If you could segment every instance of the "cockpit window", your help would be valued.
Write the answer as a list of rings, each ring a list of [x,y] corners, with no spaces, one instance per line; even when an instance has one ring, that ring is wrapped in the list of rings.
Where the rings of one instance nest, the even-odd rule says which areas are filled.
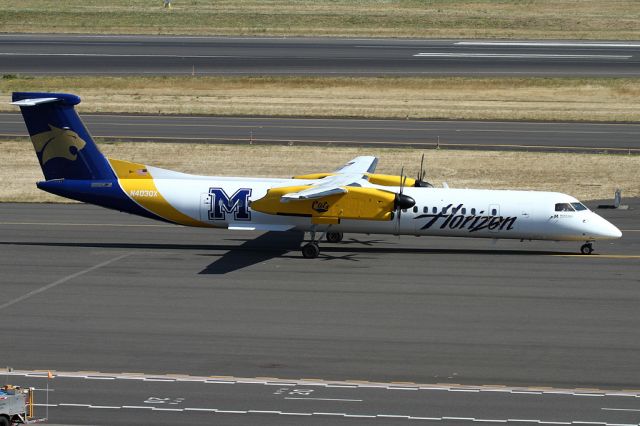
[[[579,211],[588,210],[586,206],[585,207],[582,203],[576,202],[575,203],[571,203],[571,205],[576,209],[574,210]]]
[[[555,211],[558,212],[565,212],[574,211],[574,209],[570,203],[559,203],[555,204]]]

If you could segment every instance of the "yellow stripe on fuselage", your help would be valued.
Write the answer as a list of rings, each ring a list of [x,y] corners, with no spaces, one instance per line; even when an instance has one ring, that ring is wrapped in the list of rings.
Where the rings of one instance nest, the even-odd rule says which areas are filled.
[[[117,176],[119,184],[128,197],[147,210],[169,221],[182,225],[191,226],[210,227],[211,225],[196,220],[184,214],[173,207],[162,195],[156,186],[153,178],[146,166],[142,164],[112,159],[107,159]]]

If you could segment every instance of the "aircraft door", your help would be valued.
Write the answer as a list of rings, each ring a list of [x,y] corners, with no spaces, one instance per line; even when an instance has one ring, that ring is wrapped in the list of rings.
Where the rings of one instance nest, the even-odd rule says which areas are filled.
[[[491,204],[488,211],[489,215],[493,217],[500,217],[500,205],[496,204]],[[499,231],[499,226],[493,227],[494,226],[489,226],[489,228],[490,232],[494,233],[498,233]]]
[[[200,205],[199,209],[200,213],[200,220],[204,222],[208,222],[212,219],[209,218],[209,213],[211,210],[211,194],[207,193],[202,193],[200,196]]]

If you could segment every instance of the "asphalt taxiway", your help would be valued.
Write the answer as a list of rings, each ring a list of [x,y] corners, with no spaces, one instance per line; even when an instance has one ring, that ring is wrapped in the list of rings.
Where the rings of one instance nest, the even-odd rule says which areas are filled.
[[[82,114],[83,119],[93,135],[107,141],[219,143],[246,144],[313,145],[385,147],[409,147],[423,149],[452,149],[507,150],[566,152],[635,154],[640,153],[640,123],[522,122],[476,121],[329,119],[315,118],[237,117],[138,115]],[[20,113],[0,113],[0,138],[20,138],[29,136]]]
[[[453,425],[477,421],[566,422],[639,423],[640,318],[637,314],[640,278],[640,200],[626,200],[631,210],[597,210],[625,233],[621,240],[597,243],[594,256],[577,255],[579,244],[455,239],[350,235],[340,244],[322,243],[323,253],[317,260],[302,259],[298,249],[300,234],[260,234],[188,228],[158,223],[86,205],[0,204],[0,261],[2,340],[11,349],[3,351],[2,362],[16,371],[6,380],[43,389],[47,381],[39,370],[53,370],[58,377],[50,381],[49,416],[52,422],[74,424],[188,423],[245,424],[373,424],[401,424],[421,420]]]
[[[0,73],[16,73],[32,75],[75,74],[119,75],[124,74],[181,75],[361,75],[507,76],[636,77],[640,74],[640,41],[551,41],[470,40],[297,38],[141,36],[24,34],[0,34]]]

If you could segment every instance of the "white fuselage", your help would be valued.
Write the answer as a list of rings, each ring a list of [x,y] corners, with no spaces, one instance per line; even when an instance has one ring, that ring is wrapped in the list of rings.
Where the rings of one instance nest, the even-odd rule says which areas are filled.
[[[303,185],[309,181],[297,179],[284,179],[192,176],[150,167],[156,186],[164,198],[176,209],[205,225],[232,229],[325,231],[328,227],[333,232],[398,234],[440,236],[577,241],[590,241],[602,239],[619,238],[622,234],[615,226],[588,209],[581,210],[557,211],[557,204],[580,203],[576,199],[566,194],[550,192],[406,187],[403,192],[417,201],[415,207],[402,212],[400,219],[395,218],[390,221],[358,220],[343,220],[337,225],[312,225],[310,217],[283,216],[251,211],[250,203],[265,196],[269,188],[277,187]],[[371,187],[398,193],[400,188],[367,184]],[[246,195],[246,207],[243,203],[242,195]]]

